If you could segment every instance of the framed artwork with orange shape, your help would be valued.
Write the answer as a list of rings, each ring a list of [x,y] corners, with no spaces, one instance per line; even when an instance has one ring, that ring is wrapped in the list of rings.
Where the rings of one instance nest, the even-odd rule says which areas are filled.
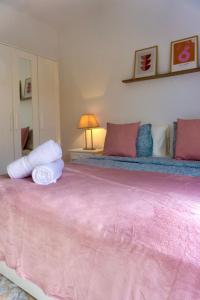
[[[171,42],[171,72],[175,72],[190,69],[197,68],[198,66],[198,36],[193,36],[191,37]]]
[[[155,76],[157,73],[157,62],[158,50],[158,46],[153,46],[151,47],[135,51],[135,55],[134,72],[134,77],[137,78],[148,77]]]

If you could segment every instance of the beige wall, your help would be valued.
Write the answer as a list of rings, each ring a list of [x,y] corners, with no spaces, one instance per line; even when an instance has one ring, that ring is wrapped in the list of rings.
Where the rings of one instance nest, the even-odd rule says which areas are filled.
[[[193,74],[126,85],[121,83],[122,79],[132,76],[133,59],[135,50],[155,45],[159,45],[159,72],[169,72],[170,41],[194,35],[200,33],[200,20],[199,16],[200,6],[195,6],[195,1],[177,0],[154,0],[148,1],[140,0],[118,0],[109,2],[102,6],[86,20],[78,20],[64,31],[60,38],[61,48],[61,101],[63,149],[66,155],[68,148],[82,146],[84,141],[81,130],[76,129],[77,122],[81,113],[87,112],[96,113],[103,128],[107,121],[117,122],[148,121],[158,124],[163,123],[170,123],[178,117],[200,117],[200,73]],[[103,142],[102,131],[98,130],[96,134],[95,141],[97,145],[101,146]]]
[[[55,59],[57,59],[59,54],[58,49],[58,35],[56,31],[47,25],[33,18],[22,12],[19,12],[6,5],[0,3],[0,42],[5,43],[12,46],[29,51],[35,54]]]

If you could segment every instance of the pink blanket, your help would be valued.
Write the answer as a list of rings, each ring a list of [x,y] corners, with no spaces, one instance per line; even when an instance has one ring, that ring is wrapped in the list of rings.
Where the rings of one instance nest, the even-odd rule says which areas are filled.
[[[115,170],[69,164],[65,168],[63,176],[57,183],[49,186],[39,186],[32,183],[31,179],[17,180],[11,180],[5,177],[1,177],[0,182],[0,259],[5,261],[23,277],[29,279],[44,289],[45,293],[57,299],[68,300],[200,300],[200,178],[133,171]]]

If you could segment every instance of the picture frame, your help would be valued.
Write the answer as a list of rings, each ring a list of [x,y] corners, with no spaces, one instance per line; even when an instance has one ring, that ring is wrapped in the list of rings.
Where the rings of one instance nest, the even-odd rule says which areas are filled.
[[[157,74],[157,70],[158,52],[158,46],[154,46],[150,47],[138,50],[135,51],[134,71],[134,78],[151,77],[156,75]]]
[[[24,90],[23,100],[27,100],[32,98],[32,84],[31,77],[25,79]]]
[[[23,100],[22,87],[22,83],[20,79],[19,81],[19,94],[21,102]]]
[[[198,68],[198,35],[186,38],[174,41],[171,42],[170,57],[170,72],[175,72],[192,69],[197,68]]]

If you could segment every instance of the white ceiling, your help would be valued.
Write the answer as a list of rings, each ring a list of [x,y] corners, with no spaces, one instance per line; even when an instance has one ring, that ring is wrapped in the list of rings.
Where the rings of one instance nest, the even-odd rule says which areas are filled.
[[[75,18],[86,17],[98,10],[99,5],[101,5],[105,2],[109,2],[111,0],[0,0],[0,3],[11,6],[18,11],[27,13],[29,15],[37,19],[50,25],[56,29],[61,29],[65,25],[71,20]]]
[[[160,6],[170,5],[173,10],[173,4],[178,4],[178,1],[182,5],[188,5],[196,10],[200,8],[200,0],[0,0],[0,4],[1,3],[11,6],[19,11],[24,12],[33,17],[39,20],[48,24],[59,31],[62,27],[67,25],[71,21],[80,20],[80,18],[87,18],[95,14],[101,9],[105,9],[112,8],[112,5],[116,4],[120,4],[123,8],[128,2],[137,8],[139,5],[145,7],[145,3],[151,4],[155,7]]]

